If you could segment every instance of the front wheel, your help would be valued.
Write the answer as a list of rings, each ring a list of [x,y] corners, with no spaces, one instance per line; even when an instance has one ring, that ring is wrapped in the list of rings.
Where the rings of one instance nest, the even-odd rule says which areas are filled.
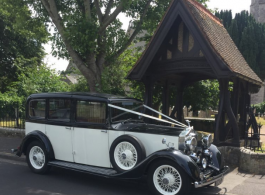
[[[48,162],[48,158],[45,147],[44,148],[43,144],[38,141],[34,141],[30,143],[27,149],[27,163],[29,167],[34,173],[43,174],[47,173],[48,172],[50,168],[47,164]]]
[[[190,187],[191,185],[191,181],[187,174],[180,168],[174,162],[166,160],[162,160],[157,162],[152,165],[151,166],[148,173],[148,183],[150,190],[154,193],[152,194],[161,195],[174,195],[189,194]]]

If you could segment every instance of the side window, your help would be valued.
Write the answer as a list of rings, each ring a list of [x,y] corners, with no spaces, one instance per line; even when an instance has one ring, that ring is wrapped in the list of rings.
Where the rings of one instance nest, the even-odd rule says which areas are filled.
[[[50,99],[49,102],[49,114],[48,118],[51,120],[66,121],[70,121],[70,114],[71,100],[69,99]]]
[[[97,123],[101,124],[106,123],[106,105],[105,103],[97,102],[81,101],[77,101],[76,116],[76,121],[79,122],[84,122]]]
[[[46,100],[44,99],[34,99],[36,100],[31,100],[29,103],[29,117],[32,118],[45,118],[46,102]]]

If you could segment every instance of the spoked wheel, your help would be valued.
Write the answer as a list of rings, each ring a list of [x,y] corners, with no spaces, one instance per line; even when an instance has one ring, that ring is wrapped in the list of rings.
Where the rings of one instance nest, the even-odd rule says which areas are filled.
[[[129,135],[126,135],[118,137],[111,146],[110,151],[110,160],[113,167],[116,171],[120,172],[127,171],[133,168],[134,167],[145,158],[145,150],[141,142],[134,137]]]
[[[48,160],[45,148],[44,147],[40,142],[36,141],[35,141],[31,143],[30,143],[27,149],[27,161],[28,165],[33,172],[36,173],[43,174],[49,171],[49,166],[47,165],[48,161]]]
[[[125,170],[129,170],[135,166],[137,162],[137,159],[138,157],[136,148],[131,143],[127,142],[121,142],[115,147],[114,154],[114,158],[115,162],[121,169]]]
[[[189,186],[191,185],[191,182],[188,176],[174,163],[170,161],[164,160],[161,161],[156,163],[152,165],[148,173],[148,183],[150,188],[153,192],[154,194],[161,195],[173,195],[188,194],[189,190]]]
[[[36,146],[35,146],[31,148],[29,155],[29,159],[31,164],[34,168],[39,170],[39,169],[43,168],[45,161],[45,156],[43,151],[40,147]]]

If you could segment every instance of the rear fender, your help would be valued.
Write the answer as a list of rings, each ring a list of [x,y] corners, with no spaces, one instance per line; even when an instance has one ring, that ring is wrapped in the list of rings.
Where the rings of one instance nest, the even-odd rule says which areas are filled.
[[[150,155],[144,160],[139,164],[137,166],[130,170],[116,175],[117,178],[129,179],[133,178],[135,179],[140,178],[145,175],[148,171],[149,167],[155,162],[166,159],[172,161],[178,165],[193,181],[197,181],[200,180],[200,170],[196,163],[187,155],[183,154],[181,151],[170,149],[164,149],[166,150],[161,150],[154,153]]]
[[[27,155],[26,154],[27,148],[29,144],[33,141],[39,141],[44,145],[49,158],[50,159],[55,159],[54,152],[50,141],[46,135],[42,132],[37,130],[35,130],[26,135],[27,136],[23,139],[21,144],[17,151],[16,155],[20,157],[23,154]]]

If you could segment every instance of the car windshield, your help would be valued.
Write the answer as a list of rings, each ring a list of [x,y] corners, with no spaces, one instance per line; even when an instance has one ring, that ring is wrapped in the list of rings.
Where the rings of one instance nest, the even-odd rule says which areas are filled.
[[[117,122],[127,120],[138,120],[142,121],[142,117],[136,114],[135,114],[118,109],[112,108],[111,109],[111,118],[112,122]],[[112,104],[119,107],[134,111],[138,112],[143,113],[143,104],[142,102],[132,101],[124,101],[120,102],[113,102]]]
[[[112,123],[121,122],[123,123],[128,122],[145,122],[153,124],[160,125],[166,123],[171,125],[172,126],[178,126],[182,128],[187,128],[188,126],[177,121],[176,120],[169,117],[152,108],[145,105],[141,102],[135,101],[130,101],[126,100],[128,101],[113,102],[107,106],[111,107],[110,108],[111,116],[111,121]],[[144,112],[146,111],[150,112],[147,114]]]

